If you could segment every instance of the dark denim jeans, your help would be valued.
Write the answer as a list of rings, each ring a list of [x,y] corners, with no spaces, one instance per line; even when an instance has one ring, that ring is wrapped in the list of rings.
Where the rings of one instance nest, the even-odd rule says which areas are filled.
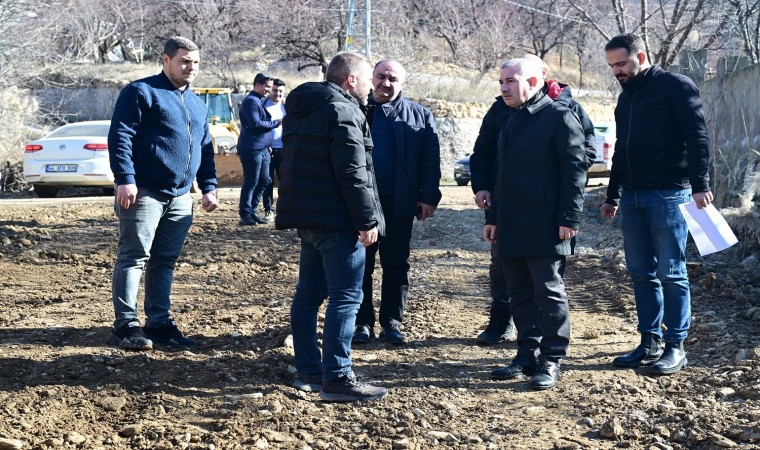
[[[280,172],[281,156],[282,148],[272,148],[271,159],[269,167],[269,174],[270,182],[264,192],[263,197],[263,206],[265,211],[271,211],[274,205],[274,186],[275,176],[279,183],[280,177]]]
[[[570,337],[570,323],[568,302],[562,277],[565,270],[566,260],[564,256],[518,258],[510,257],[502,258],[507,288],[510,298],[510,308],[518,333],[517,345],[518,345],[517,357],[523,359],[533,359],[539,356],[557,362],[566,355]]]
[[[638,330],[643,333],[650,333],[663,337],[665,342],[678,343],[686,339],[690,323],[690,294],[685,255],[688,228],[678,206],[691,200],[691,189],[679,190],[658,190],[624,191],[620,202],[621,224],[627,268],[632,278],[638,317]],[[663,336],[661,326],[663,322],[668,329]]]
[[[112,295],[115,312],[115,327],[123,326],[133,322],[139,322],[137,311],[137,295],[143,271],[145,273],[144,288],[145,299],[144,306],[147,326],[159,325],[170,321],[170,294],[174,268],[184,243],[193,219],[193,200],[189,193],[177,198],[139,188],[136,203],[125,209],[115,202],[114,209],[119,221],[120,234],[112,281]]]
[[[379,312],[379,319],[381,327],[386,327],[392,324],[400,324],[403,320],[404,312],[408,298],[409,283],[408,274],[410,267],[408,261],[410,254],[410,244],[414,217],[396,217],[393,212],[394,197],[381,194],[380,198],[385,220],[386,227],[385,236],[380,236],[375,244],[367,248],[366,259],[362,288],[364,297],[356,319],[356,324],[374,327],[375,321],[373,302],[373,274],[375,266],[376,254],[379,253],[382,270],[381,301]]]
[[[240,217],[244,217],[252,214],[256,212],[264,191],[270,182],[269,173],[270,156],[267,149],[247,151],[238,154],[242,166],[244,178],[240,193],[239,210]]]
[[[343,376],[352,374],[351,343],[357,311],[362,300],[361,286],[365,260],[365,249],[358,239],[358,234],[354,232],[329,232],[299,229],[298,233],[301,240],[299,279],[291,307],[291,318],[296,368],[299,373],[314,374],[322,372],[323,381],[333,380]],[[317,312],[326,295],[328,299],[323,330],[321,356],[317,340]]]

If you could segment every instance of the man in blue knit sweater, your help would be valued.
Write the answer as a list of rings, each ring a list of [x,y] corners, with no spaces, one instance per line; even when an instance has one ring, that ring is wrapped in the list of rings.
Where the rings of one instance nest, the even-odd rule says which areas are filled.
[[[175,36],[166,41],[162,57],[163,69],[160,74],[132,82],[121,91],[115,106],[108,138],[110,165],[115,177],[116,195],[114,208],[118,217],[120,234],[112,286],[115,320],[108,343],[130,350],[149,350],[156,343],[173,347],[186,348],[194,346],[196,341],[184,336],[170,315],[170,294],[174,267],[193,220],[193,200],[189,193],[195,178],[203,194],[202,206],[208,213],[217,208],[215,166],[205,103],[187,88],[197,74],[199,66],[199,47],[190,40]],[[143,272],[145,272],[145,328],[141,328],[137,310],[137,294]]]

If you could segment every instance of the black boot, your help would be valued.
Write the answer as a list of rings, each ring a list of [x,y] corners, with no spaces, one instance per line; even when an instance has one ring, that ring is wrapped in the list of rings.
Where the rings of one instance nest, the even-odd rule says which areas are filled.
[[[641,344],[629,353],[618,357],[613,360],[613,364],[620,367],[632,368],[651,365],[658,361],[663,353],[660,343],[660,337],[651,333],[641,333]]]
[[[512,341],[516,339],[516,334],[512,319],[508,309],[497,308],[492,306],[490,313],[489,322],[485,330],[477,336],[476,340],[478,344],[485,345],[495,345],[502,341]]]
[[[677,343],[666,343],[663,354],[650,370],[650,374],[663,375],[669,375],[677,372],[687,365],[687,360],[685,352],[683,348],[683,342]]]

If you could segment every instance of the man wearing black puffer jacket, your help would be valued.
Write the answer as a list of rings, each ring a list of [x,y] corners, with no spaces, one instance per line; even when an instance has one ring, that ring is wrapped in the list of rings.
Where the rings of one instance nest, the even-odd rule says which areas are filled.
[[[286,114],[283,124],[283,144],[279,193],[275,223],[277,229],[297,228],[301,243],[298,283],[291,307],[291,319],[297,376],[293,386],[304,391],[321,391],[320,398],[330,401],[376,400],[388,395],[387,389],[358,382],[352,370],[351,343],[357,311],[362,300],[362,285],[366,254],[365,247],[372,245],[384,231],[384,220],[374,180],[371,157],[372,143],[366,118],[366,103],[372,75],[370,65],[363,56],[344,51],[335,56],[328,66],[325,81],[304,83],[292,91],[286,103]],[[323,331],[321,353],[317,340],[317,313],[326,293],[328,298]]]
[[[712,203],[713,197],[709,185],[709,143],[699,93],[693,82],[684,76],[667,72],[657,65],[649,65],[643,40],[634,34],[623,34],[610,40],[605,49],[608,63],[623,89],[615,110],[617,138],[606,202],[599,208],[603,217],[613,217],[620,207],[626,264],[633,282],[641,344],[631,352],[613,359],[613,364],[622,367],[652,366],[650,373],[664,375],[676,373],[688,363],[683,346],[690,324],[690,291],[685,259],[687,226],[678,206],[693,199],[699,209]],[[664,340],[664,351],[659,344]],[[662,324],[667,328],[663,334]]]

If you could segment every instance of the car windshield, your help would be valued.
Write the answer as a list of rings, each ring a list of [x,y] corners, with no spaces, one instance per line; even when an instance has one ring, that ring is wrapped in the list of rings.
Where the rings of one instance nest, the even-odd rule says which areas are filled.
[[[79,137],[90,137],[92,136],[107,137],[110,126],[109,124],[71,124],[62,127],[52,132],[45,137],[48,138]]]

